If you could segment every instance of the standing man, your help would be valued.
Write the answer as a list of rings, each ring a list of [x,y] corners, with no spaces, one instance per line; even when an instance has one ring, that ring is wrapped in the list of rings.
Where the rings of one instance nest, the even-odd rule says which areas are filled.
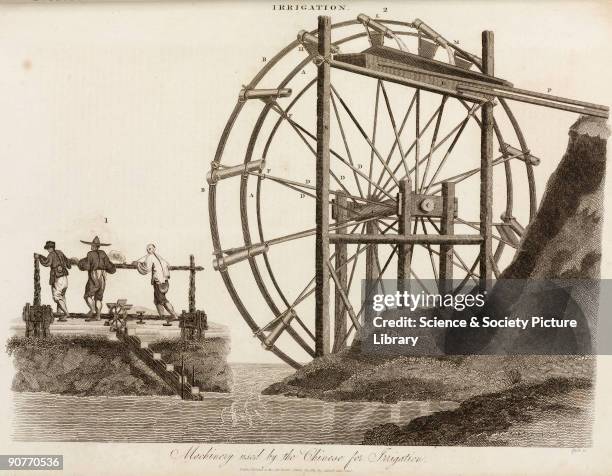
[[[153,287],[154,295],[154,303],[157,309],[159,316],[163,318],[165,308],[172,316],[168,318],[164,326],[171,326],[171,319],[177,320],[178,317],[172,305],[167,299],[166,294],[169,289],[169,280],[170,276],[168,263],[160,256],[156,252],[156,246],[151,243],[146,246],[147,255],[134,262],[137,267],[138,272],[143,275],[151,273],[151,283]]]
[[[83,271],[88,271],[88,280],[86,284],[84,298],[90,310],[86,321],[96,321],[101,319],[102,301],[106,283],[106,273],[114,274],[116,270],[115,266],[110,260],[105,252],[99,248],[102,246],[108,246],[111,244],[101,243],[99,237],[97,235],[91,242],[82,240],[82,243],[91,245],[91,251],[88,252],[86,257],[78,261],[78,268]]]
[[[48,257],[36,253],[39,263],[46,267],[50,267],[50,272],[49,283],[51,286],[52,297],[57,306],[57,312],[62,312],[62,316],[58,320],[65,323],[69,314],[67,308],[66,300],[65,296],[68,285],[68,271],[71,267],[71,264],[62,251],[55,249],[56,244],[52,241],[46,241],[44,249],[48,251]]]

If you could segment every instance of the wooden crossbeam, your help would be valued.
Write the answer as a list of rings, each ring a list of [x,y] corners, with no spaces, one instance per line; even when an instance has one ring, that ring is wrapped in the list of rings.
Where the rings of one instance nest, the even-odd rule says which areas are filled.
[[[483,240],[482,235],[441,235],[423,234],[401,235],[360,234],[331,234],[329,238],[329,242],[334,243],[342,243],[340,242],[355,244],[361,243],[366,244],[428,244],[439,245],[443,244],[456,245],[472,245],[481,244]]]

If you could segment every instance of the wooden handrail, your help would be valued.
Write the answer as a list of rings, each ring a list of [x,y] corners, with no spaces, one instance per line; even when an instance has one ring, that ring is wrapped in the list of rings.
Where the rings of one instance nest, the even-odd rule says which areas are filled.
[[[175,266],[171,265],[167,267],[171,271],[192,271],[190,270],[198,271],[202,271],[205,269],[201,266],[191,266],[187,265]],[[115,264],[116,269],[136,269],[136,265],[125,263],[121,264]]]
[[[196,312],[195,295],[195,272],[204,270],[204,267],[195,265],[195,260],[194,255],[190,255],[190,265],[168,266],[169,271],[189,271],[190,275],[188,296],[189,308],[189,312]],[[33,300],[35,306],[41,304],[40,268],[38,256],[35,252],[34,257],[34,296]],[[136,265],[129,263],[122,263],[118,264],[114,264],[117,269],[137,269]],[[76,264],[74,259],[70,259],[71,264]]]

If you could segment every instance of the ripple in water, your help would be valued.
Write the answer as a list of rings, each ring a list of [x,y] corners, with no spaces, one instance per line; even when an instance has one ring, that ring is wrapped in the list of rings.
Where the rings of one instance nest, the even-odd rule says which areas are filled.
[[[457,407],[455,402],[429,402],[425,401],[403,402],[393,405],[368,402],[329,402],[289,397],[260,395],[261,390],[272,383],[281,380],[293,372],[292,368],[282,365],[232,364],[235,386],[231,393],[206,393],[202,401],[184,401],[177,397],[155,396],[83,397],[35,393],[14,393],[13,406],[13,438],[17,441],[85,441],[130,442],[303,443],[327,443],[360,444],[366,430],[376,425],[386,423],[405,423],[414,417]]]

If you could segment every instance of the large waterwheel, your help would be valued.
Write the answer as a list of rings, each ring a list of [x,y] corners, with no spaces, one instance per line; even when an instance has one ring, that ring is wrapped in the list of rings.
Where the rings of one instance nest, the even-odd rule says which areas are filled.
[[[493,75],[492,33],[483,33],[483,59],[456,46],[421,21],[405,22],[370,18],[360,14],[357,20],[332,24],[328,17],[319,17],[319,30],[299,32],[298,38],[269,60],[242,91],[222,134],[209,175],[209,210],[216,266],[238,310],[262,345],[293,366],[315,356],[340,350],[350,343],[364,317],[363,277],[374,283],[399,278],[431,291],[426,282],[435,282],[443,292],[458,292],[494,277],[511,261],[524,229],[537,210],[533,168],[539,161],[531,153],[506,98],[578,112],[599,113],[595,105],[515,89],[510,83]]]

